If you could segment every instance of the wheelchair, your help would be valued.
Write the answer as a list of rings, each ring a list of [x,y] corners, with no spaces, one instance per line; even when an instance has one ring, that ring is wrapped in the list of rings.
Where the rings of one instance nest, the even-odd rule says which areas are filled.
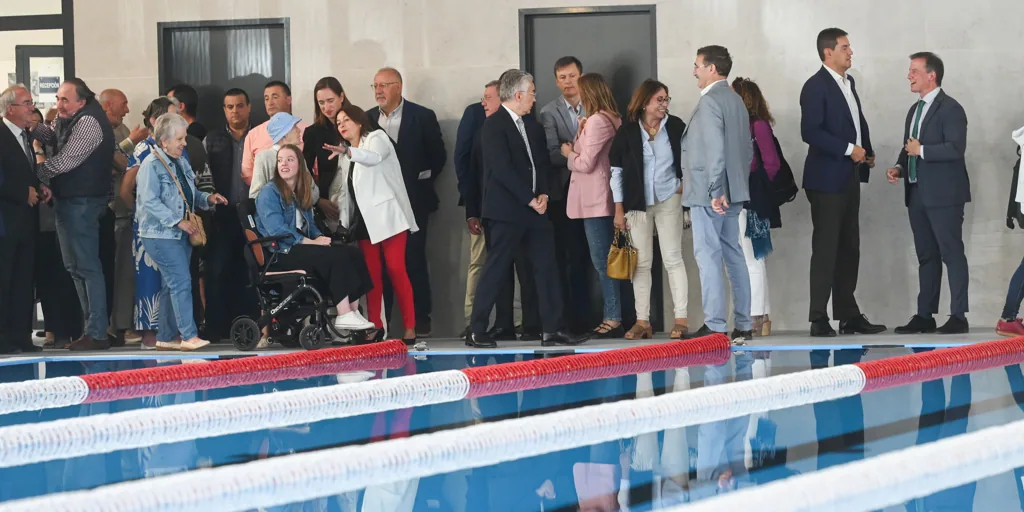
[[[254,200],[248,199],[238,205],[238,214],[247,240],[244,255],[247,263],[250,285],[257,290],[261,314],[258,318],[243,315],[233,320],[230,330],[230,338],[235,348],[241,351],[252,351],[259,343],[264,328],[268,328],[269,340],[284,347],[311,350],[322,348],[330,335],[332,339],[341,339],[344,344],[354,344],[365,332],[339,332],[328,317],[329,302],[319,290],[326,289],[326,285],[303,270],[292,270],[278,271],[270,270],[277,259],[277,253],[271,251],[286,235],[264,236],[258,232],[255,221],[256,213]]]

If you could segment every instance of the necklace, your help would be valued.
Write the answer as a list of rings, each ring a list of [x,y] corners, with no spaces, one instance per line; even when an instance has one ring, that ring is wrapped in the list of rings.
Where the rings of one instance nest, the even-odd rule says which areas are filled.
[[[654,127],[651,127],[647,125],[646,120],[643,124],[649,136],[649,141],[653,141],[658,131],[658,126]]]

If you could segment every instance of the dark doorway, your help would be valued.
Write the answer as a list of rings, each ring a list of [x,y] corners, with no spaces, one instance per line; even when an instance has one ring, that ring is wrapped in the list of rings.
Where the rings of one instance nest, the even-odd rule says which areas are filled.
[[[190,84],[199,94],[199,106],[196,117],[210,131],[224,127],[222,104],[223,93],[231,88],[240,88],[249,94],[252,105],[252,121],[254,125],[266,121],[267,117],[263,101],[263,85],[272,80],[280,80],[288,83],[290,78],[289,19],[269,19],[158,23],[160,94],[179,84]]]
[[[559,57],[573,55],[582,61],[585,73],[601,73],[610,85],[622,115],[635,89],[644,79],[657,77],[656,14],[654,5],[584,7],[520,10],[520,56],[522,68],[535,76],[538,109],[560,95],[554,80],[553,64]],[[656,331],[664,331],[662,288],[662,266],[659,249],[656,241],[652,272],[651,323]],[[625,280],[621,285],[621,301],[623,320],[628,328],[635,320],[635,310],[631,283]],[[596,326],[601,320],[602,300],[597,274],[591,267],[590,278],[592,322]]]

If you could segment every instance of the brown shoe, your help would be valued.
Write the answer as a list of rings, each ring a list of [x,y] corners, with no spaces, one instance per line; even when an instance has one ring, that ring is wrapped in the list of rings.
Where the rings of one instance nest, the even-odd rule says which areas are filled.
[[[82,337],[69,344],[68,349],[72,351],[99,350],[106,350],[110,348],[110,340],[105,338],[103,339],[97,340],[88,335],[83,335]]]

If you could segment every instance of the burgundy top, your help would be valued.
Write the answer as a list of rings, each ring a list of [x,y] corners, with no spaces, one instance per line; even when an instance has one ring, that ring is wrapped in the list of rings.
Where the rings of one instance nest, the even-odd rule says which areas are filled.
[[[772,126],[766,121],[758,119],[759,120],[752,120],[750,126],[751,132],[756,140],[759,151],[755,152],[751,167],[751,173],[759,168],[761,155],[764,157],[764,167],[770,180],[773,180],[781,167],[780,159],[774,141]]]

